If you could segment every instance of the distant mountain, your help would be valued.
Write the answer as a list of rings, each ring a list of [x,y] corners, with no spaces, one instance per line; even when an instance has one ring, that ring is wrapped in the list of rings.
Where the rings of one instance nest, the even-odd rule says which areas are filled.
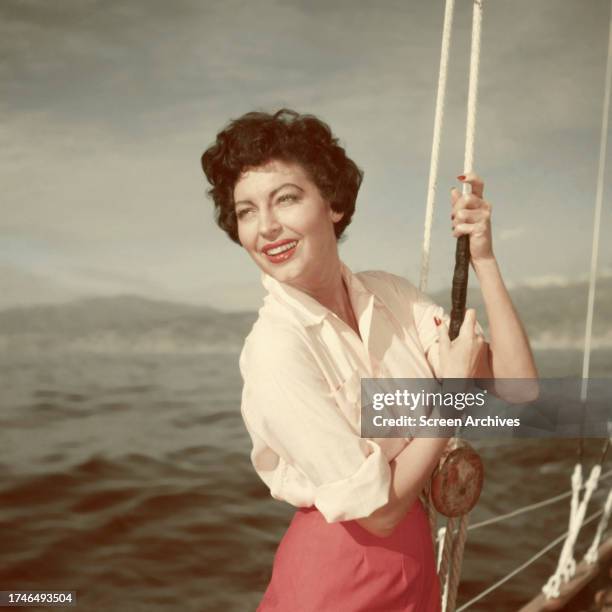
[[[137,296],[126,295],[114,297],[84,298],[66,304],[9,308],[0,312],[0,349],[10,352],[55,351],[136,352],[172,352],[237,351],[256,318],[256,313],[222,312],[206,307],[154,300]]]
[[[86,298],[63,304],[14,307],[0,311],[0,351],[9,356],[14,353],[78,351],[158,353],[187,352],[238,351],[256,318],[256,312],[223,312],[208,307],[161,301],[130,295],[115,297]],[[511,293],[534,348],[582,348],[584,334],[588,289],[586,283],[573,283],[565,286],[517,287]],[[593,331],[593,347],[612,347],[612,277],[598,280]],[[480,291],[469,290],[468,305],[476,308],[481,321],[486,322]],[[451,291],[433,293],[432,298],[448,310]]]
[[[585,330],[588,295],[588,284],[584,282],[574,282],[564,286],[556,285],[535,287],[521,286],[514,288],[510,291],[513,302],[522,320],[534,348],[582,348]],[[604,277],[597,280],[593,322],[593,347],[612,347],[612,277]],[[468,294],[468,307],[476,308],[479,320],[486,322],[485,310],[479,289],[469,289]],[[450,289],[432,294],[431,298],[447,309],[450,307]]]

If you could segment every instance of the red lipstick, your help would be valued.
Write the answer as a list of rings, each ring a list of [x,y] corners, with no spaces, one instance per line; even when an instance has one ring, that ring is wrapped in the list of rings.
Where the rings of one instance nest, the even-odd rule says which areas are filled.
[[[282,263],[288,260],[294,253],[298,244],[298,240],[287,239],[268,244],[262,248],[262,252],[271,263]]]

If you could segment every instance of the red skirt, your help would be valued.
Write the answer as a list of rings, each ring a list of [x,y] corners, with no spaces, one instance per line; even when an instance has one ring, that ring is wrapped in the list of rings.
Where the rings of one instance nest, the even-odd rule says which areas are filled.
[[[433,546],[427,517],[421,503],[418,499],[389,537],[383,538],[372,535],[354,520],[329,524],[315,507],[301,508],[295,514],[276,551],[271,580],[256,612],[440,612],[440,589],[435,567]]]

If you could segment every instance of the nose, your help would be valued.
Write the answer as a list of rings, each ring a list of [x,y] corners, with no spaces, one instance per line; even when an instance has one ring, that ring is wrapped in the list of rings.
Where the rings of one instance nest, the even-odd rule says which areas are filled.
[[[258,226],[259,233],[265,240],[273,240],[280,234],[282,227],[273,210],[261,209],[259,216],[259,228]]]

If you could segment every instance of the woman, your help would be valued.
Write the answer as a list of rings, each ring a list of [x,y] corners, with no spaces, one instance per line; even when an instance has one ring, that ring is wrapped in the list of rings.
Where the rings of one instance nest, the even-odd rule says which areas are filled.
[[[445,313],[405,279],[385,272],[352,273],[339,257],[337,244],[353,215],[362,174],[322,121],[284,109],[274,114],[249,113],[227,125],[201,159],[210,184],[219,226],[246,251],[260,269],[267,297],[239,358],[243,378],[242,415],[253,444],[250,460],[274,497],[299,507],[276,552],[271,581],[258,610],[337,612],[407,611],[432,612],[439,610],[439,591],[429,526],[419,496],[446,446],[447,439],[363,439],[359,434],[361,377],[448,378],[535,378],[536,372],[528,341],[504,286],[492,251],[489,204],[483,198],[483,183],[475,174],[459,178],[470,183],[474,194],[463,198],[455,188],[451,193],[453,236],[469,234],[472,264],[481,286],[491,330],[491,345],[484,342],[473,310],[468,310],[458,338],[450,343]]]

